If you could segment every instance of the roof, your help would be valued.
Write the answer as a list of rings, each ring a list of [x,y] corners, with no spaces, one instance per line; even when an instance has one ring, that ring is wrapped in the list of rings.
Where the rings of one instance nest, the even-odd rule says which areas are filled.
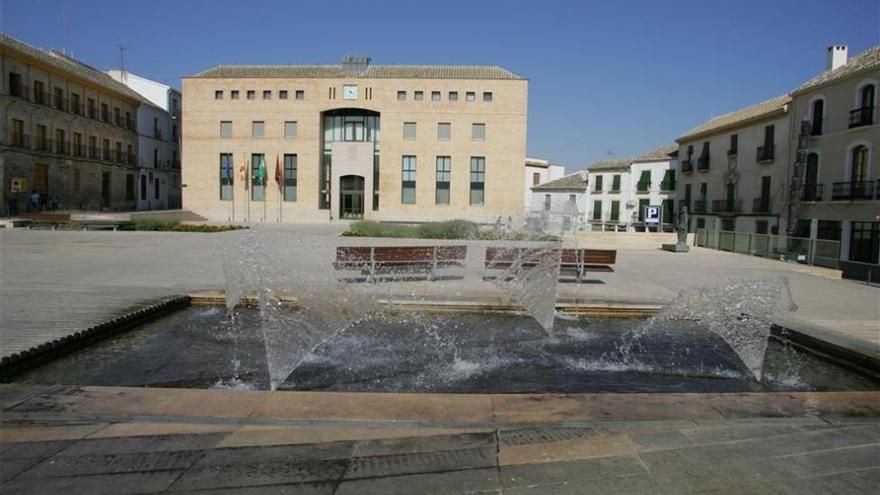
[[[113,79],[110,75],[55,50],[42,50],[0,32],[0,47],[10,49],[21,53],[39,62],[53,67],[59,71],[69,74],[141,103],[149,103],[145,98],[127,86]]]
[[[781,95],[754,105],[714,118],[699,125],[677,138],[676,141],[680,142],[715,133],[750,122],[778,114],[784,114],[787,110],[787,106],[791,99],[789,95]]]
[[[209,68],[189,77],[196,78],[389,78],[412,79],[503,79],[512,80],[523,79],[518,75],[499,66],[489,65],[458,66],[454,65],[368,65],[365,70],[353,73],[344,70],[342,65],[220,65]]]
[[[615,171],[626,170],[634,163],[667,161],[677,156],[678,148],[678,144],[671,144],[662,146],[640,155],[629,158],[600,160],[596,162],[587,169],[590,172]]]
[[[806,92],[828,85],[845,78],[853,76],[876,69],[880,69],[880,44],[863,52],[851,58],[843,65],[834,70],[826,71],[813,78],[796,88],[791,94],[794,95]]]
[[[548,191],[571,190],[587,190],[587,178],[585,172],[578,172],[541,184],[531,187],[532,191]]]

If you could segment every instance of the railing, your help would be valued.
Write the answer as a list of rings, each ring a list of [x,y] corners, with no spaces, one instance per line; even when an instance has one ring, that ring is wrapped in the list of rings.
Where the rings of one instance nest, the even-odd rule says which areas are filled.
[[[821,201],[823,200],[823,184],[809,184],[805,185],[801,195],[801,200],[810,202]]]
[[[650,188],[651,184],[651,182],[638,182],[637,185],[637,192],[648,192]]]
[[[661,182],[660,189],[665,192],[674,191],[676,188],[676,183],[673,181],[667,181],[665,180]]]
[[[103,110],[102,108],[101,115],[101,121],[105,122],[106,123],[110,123],[110,118],[109,111],[107,110]]]
[[[69,107],[69,101],[65,98],[61,96],[55,95],[53,97],[53,108],[62,111],[68,111]]]
[[[23,148],[30,148],[30,136],[26,134],[18,133],[18,134],[10,132],[9,141],[8,145],[12,147]]]
[[[714,200],[712,203],[712,211],[715,213],[739,213],[741,210],[741,199],[722,199],[720,200]]]
[[[54,153],[62,155],[70,155],[70,143],[67,141],[61,141],[55,140],[53,143],[54,145],[52,149]]]
[[[757,158],[756,158],[758,162],[767,162],[775,160],[775,145],[766,145],[764,146],[759,146],[757,149]]]
[[[706,210],[708,201],[706,200],[696,200],[694,201],[693,212],[696,213],[706,213]]]
[[[74,144],[73,147],[73,152],[74,156],[84,158],[86,157],[86,146],[83,144]]]
[[[771,205],[772,201],[769,197],[761,197],[753,199],[752,213],[761,213],[766,214],[770,213],[771,209]]]
[[[97,160],[99,156],[98,149],[96,146],[89,146],[88,151],[88,158],[90,159]]]
[[[114,115],[114,122],[117,127],[123,127],[123,120],[121,116],[119,115]]]
[[[136,156],[132,153],[126,153],[127,157],[127,164],[130,165],[136,165],[137,159],[136,161]]]
[[[681,171],[684,173],[691,173],[693,170],[693,164],[691,160],[690,159],[686,159],[681,162]]]
[[[874,106],[869,106],[851,110],[849,116],[849,128],[871,125],[873,122],[873,116]]]
[[[112,161],[112,151],[108,149],[103,149],[102,152],[102,157],[101,159],[105,161]]]
[[[788,236],[728,231],[717,231],[709,229],[697,229],[696,236],[696,242],[697,246],[756,256],[838,269],[840,262],[840,242],[835,240],[814,239]]]
[[[732,148],[727,150],[727,156],[729,157],[737,155],[738,151],[736,148]]]
[[[705,170],[709,170],[710,161],[710,157],[708,156],[705,156],[698,158],[697,165],[697,170],[701,171]]]
[[[32,148],[36,151],[49,151],[48,140],[45,135],[36,135],[34,141],[34,148]]]
[[[160,140],[162,139],[162,135],[161,128],[155,128],[154,131],[154,137],[156,140]]]
[[[832,200],[868,200],[873,199],[875,190],[874,186],[874,182],[868,181],[855,181],[853,182],[841,182],[833,183],[832,192]]]

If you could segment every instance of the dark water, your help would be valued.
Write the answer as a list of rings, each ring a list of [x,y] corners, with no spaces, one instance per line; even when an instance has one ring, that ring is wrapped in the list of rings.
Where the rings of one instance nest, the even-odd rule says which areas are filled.
[[[821,390],[879,390],[879,383],[771,340],[765,361],[765,381],[756,382],[726,343],[694,322],[680,321],[655,329],[632,344],[630,357],[621,356],[621,343],[642,320],[598,319],[591,318],[557,319],[554,330],[548,334],[530,317],[502,314],[422,314],[406,313],[369,320],[346,329],[314,350],[283,384],[281,389],[345,391],[497,393],[544,392],[720,392]],[[269,381],[258,310],[241,310],[233,324],[220,308],[193,307],[50,363],[19,377],[18,382],[55,384],[260,389],[267,389]],[[289,331],[297,331],[293,320]]]

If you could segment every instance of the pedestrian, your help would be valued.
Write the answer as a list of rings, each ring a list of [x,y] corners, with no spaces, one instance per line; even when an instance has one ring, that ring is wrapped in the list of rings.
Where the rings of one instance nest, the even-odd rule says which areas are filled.
[[[28,211],[32,211],[36,212],[40,204],[40,194],[36,190],[32,190],[32,193],[29,198]]]
[[[54,211],[59,209],[59,198],[56,192],[53,191],[50,195],[49,198],[50,209]]]

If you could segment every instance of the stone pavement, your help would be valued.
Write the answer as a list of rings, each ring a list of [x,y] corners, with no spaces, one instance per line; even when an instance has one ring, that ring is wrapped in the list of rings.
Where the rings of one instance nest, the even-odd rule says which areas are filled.
[[[880,396],[875,393],[494,395],[369,394],[219,391],[1,385],[0,390],[0,493],[280,493],[333,494],[531,493],[588,494],[771,493],[781,494],[875,493],[880,477]]]
[[[339,275],[331,268],[336,245],[465,244],[469,246],[467,279],[456,281],[389,283],[363,289],[384,297],[467,299],[504,296],[491,283],[480,280],[483,248],[499,242],[340,238],[344,224],[323,225],[259,226],[252,232],[242,231],[218,234],[139,232],[31,231],[0,228],[0,355],[11,354],[104,321],[130,308],[144,305],[166,296],[224,287],[223,258],[240,237],[247,236],[254,243],[230,251],[245,264],[259,253],[263,253],[275,278],[292,286],[325,285]],[[621,304],[666,304],[684,288],[708,284],[729,276],[757,277],[780,275],[788,278],[798,310],[785,317],[786,326],[808,329],[814,334],[841,341],[843,345],[880,356],[880,289],[833,277],[834,272],[708,249],[695,248],[688,254],[675,254],[653,249],[621,249],[614,273],[595,273],[596,284],[559,284],[559,296],[594,303]]]

